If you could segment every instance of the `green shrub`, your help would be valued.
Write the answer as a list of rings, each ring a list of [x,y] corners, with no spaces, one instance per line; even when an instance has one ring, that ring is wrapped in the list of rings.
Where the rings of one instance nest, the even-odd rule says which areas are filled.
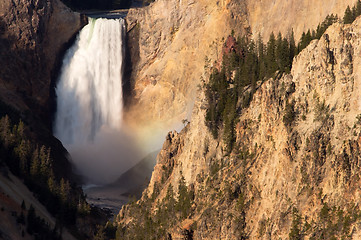
[[[323,102],[319,102],[319,100],[317,100],[315,108],[315,116],[314,121],[318,121],[323,122],[327,120],[330,116],[330,109],[328,105],[327,106],[324,99]]]
[[[290,104],[288,101],[287,101],[284,112],[283,121],[283,122],[287,128],[290,128],[293,124],[296,118],[296,113],[294,109],[295,103],[294,99]]]

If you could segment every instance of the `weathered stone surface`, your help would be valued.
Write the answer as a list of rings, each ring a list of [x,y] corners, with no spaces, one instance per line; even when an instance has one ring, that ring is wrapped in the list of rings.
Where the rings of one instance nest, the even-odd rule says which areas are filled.
[[[45,1],[47,0],[30,0],[32,1],[18,0],[14,1],[8,0],[3,0],[0,4],[0,49],[1,53],[0,60],[1,69],[0,72],[0,92],[1,100],[10,105],[21,112],[29,111],[33,111],[45,118],[50,117],[49,101],[51,82],[55,75],[55,67],[61,54],[65,50],[64,45],[76,34],[83,24],[80,14],[72,12],[59,0]]]
[[[255,39],[260,34],[266,41],[272,31],[276,34],[280,31],[285,37],[294,29],[296,41],[300,39],[302,32],[311,29],[316,29],[317,25],[322,22],[327,15],[333,13],[342,16],[348,4],[352,6],[357,0],[307,1],[295,1],[272,0],[252,1],[224,0],[220,1],[208,0],[158,0],[144,8],[131,9],[126,19],[128,27],[128,43],[132,64],[131,83],[128,91],[132,91],[132,97],[127,99],[127,106],[126,121],[138,131],[140,125],[145,128],[160,129],[165,132],[181,128],[181,120],[190,117],[196,94],[197,88],[206,77],[206,73],[216,60],[220,60],[222,45],[233,29],[236,35],[252,35]]]
[[[292,29],[294,30],[296,40],[299,40],[303,32],[314,29],[325,19],[328,14],[336,14],[342,18],[347,7],[348,6],[352,7],[358,0],[332,0],[328,1],[324,0],[319,1],[305,0],[300,1],[298,0],[290,0],[286,1],[280,0],[263,0],[259,1],[247,0],[246,2],[249,15],[248,21],[254,35],[256,38],[260,33],[264,39],[268,39],[272,31],[276,34],[280,31],[285,36],[291,33]]]
[[[175,0],[159,0],[144,8],[130,10],[126,19],[130,38],[129,44],[132,58],[138,61],[133,61],[133,73],[131,77],[134,100],[129,106],[129,111],[126,115],[130,123],[139,126],[157,122],[160,128],[169,130],[179,126],[182,119],[189,118],[196,94],[197,85],[201,83],[201,79],[205,77],[205,64],[209,67],[218,57],[224,38],[231,34],[232,28],[243,35],[247,33],[247,24],[245,20],[245,7],[243,3],[226,0],[221,1],[205,0],[198,1],[190,0],[181,1]],[[209,59],[207,64],[205,58]]]
[[[225,154],[223,141],[213,139],[204,123],[206,101],[204,95],[204,87],[198,90],[190,124],[179,133],[170,133],[159,156],[151,181],[143,196],[151,196],[156,184],[161,193],[151,203],[150,208],[155,213],[161,201],[166,195],[167,188],[171,183],[176,193],[179,180],[183,176],[188,186],[195,191],[194,204],[187,221],[196,222],[197,227],[193,229],[193,239],[243,239],[239,236],[247,236],[251,239],[289,239],[296,208],[302,219],[302,225],[306,222],[313,224],[311,230],[304,230],[303,234],[307,238],[312,237],[321,238],[322,230],[327,226],[321,216],[329,216],[331,221],[337,221],[336,215],[331,215],[333,205],[337,211],[352,212],[353,206],[360,206],[360,164],[359,160],[361,127],[360,119],[361,107],[361,71],[358,67],[361,63],[361,17],[351,25],[335,23],[325,33],[320,40],[315,40],[294,59],[291,73],[264,82],[257,90],[249,107],[241,114],[236,130],[237,134],[236,149],[231,155]],[[295,100],[296,119],[288,129],[283,122],[286,103]],[[334,233],[339,236],[346,234],[357,240],[361,235],[360,220],[350,223],[345,233]],[[175,239],[185,238],[185,222],[178,222],[175,227],[166,231]],[[118,221],[124,226],[134,221],[127,207],[123,207]],[[295,91],[288,91],[291,87]],[[331,206],[329,210],[324,206]]]

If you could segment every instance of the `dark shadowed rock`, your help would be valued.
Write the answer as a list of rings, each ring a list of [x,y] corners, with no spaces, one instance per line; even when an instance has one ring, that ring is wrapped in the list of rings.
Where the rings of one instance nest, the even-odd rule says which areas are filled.
[[[6,104],[10,105],[23,114],[29,111],[41,116],[42,120],[50,126],[50,103],[49,99],[52,79],[54,79],[56,74],[56,67],[65,48],[66,44],[79,30],[85,23],[79,13],[74,13],[58,0],[47,1],[45,0],[19,0],[15,1],[7,0],[2,0],[0,4],[0,63],[1,67],[0,72],[0,97]]]

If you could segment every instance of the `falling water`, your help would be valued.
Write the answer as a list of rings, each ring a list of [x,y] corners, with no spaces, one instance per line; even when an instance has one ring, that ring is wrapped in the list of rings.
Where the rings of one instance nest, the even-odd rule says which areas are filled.
[[[59,138],[70,153],[73,162],[79,172],[91,182],[98,183],[107,183],[113,181],[133,164],[129,160],[132,156],[127,137],[122,131],[122,76],[124,49],[123,45],[125,32],[124,19],[89,19],[89,24],[82,29],[75,43],[68,51],[64,59],[58,84],[56,88],[57,102],[57,110],[54,129],[55,136]]]

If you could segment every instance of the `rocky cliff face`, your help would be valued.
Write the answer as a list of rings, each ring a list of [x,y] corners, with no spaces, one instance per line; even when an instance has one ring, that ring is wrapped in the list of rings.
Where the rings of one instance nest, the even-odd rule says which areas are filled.
[[[304,0],[300,1],[294,0],[287,1],[277,0],[265,0],[257,1],[247,0],[248,20],[250,26],[256,38],[259,33],[264,39],[268,39],[272,31],[276,34],[280,31],[283,36],[288,36],[292,30],[294,31],[296,40],[299,40],[303,32],[309,30],[316,29],[318,24],[319,24],[325,19],[328,14],[336,14],[340,17],[343,17],[345,10],[349,5],[351,7],[358,1],[354,0],[342,0],[320,1],[314,1]]]
[[[207,68],[216,60],[220,59],[222,45],[226,37],[234,30],[236,36],[252,35],[255,39],[260,34],[266,41],[272,31],[276,34],[280,32],[287,37],[293,29],[295,33],[296,41],[300,39],[302,32],[314,28],[325,19],[326,15],[333,13],[342,16],[348,4],[352,6],[357,0],[349,0],[345,1],[337,0],[324,2],[302,1],[243,1],[227,0],[217,1],[203,0],[199,1],[187,0],[183,1],[175,0],[157,0],[148,7],[136,9],[131,9],[127,17],[128,33],[128,43],[133,69],[130,77],[132,96],[128,105],[127,122],[137,127],[146,126],[143,128],[163,129],[164,133],[172,129],[181,128],[180,120],[190,117],[196,95],[196,89],[206,77]],[[153,130],[150,134],[155,135]]]
[[[37,114],[41,114],[45,121],[50,125],[50,106],[49,101],[51,81],[55,78],[56,72],[56,65],[60,63],[61,52],[65,50],[65,45],[78,31],[84,23],[79,14],[72,12],[62,3],[58,0],[50,1],[39,0],[35,1],[15,1],[5,0],[0,3],[0,48],[1,53],[0,60],[1,65],[0,76],[1,85],[0,90],[1,100],[10,105],[20,112],[33,111]]]
[[[360,63],[361,39],[361,19],[359,18],[351,25],[333,24],[319,40],[315,40],[294,59],[291,73],[276,77],[259,84],[250,106],[241,113],[236,129],[236,149],[230,154],[226,153],[223,141],[213,139],[204,123],[207,105],[204,94],[204,88],[199,88],[192,114],[191,122],[179,133],[170,133],[157,159],[157,163],[149,186],[145,191],[141,200],[124,207],[117,218],[120,228],[119,233],[127,239],[142,231],[149,235],[157,235],[169,239],[307,239],[326,239],[339,238],[356,239],[361,238],[359,198],[360,193],[359,160],[361,129],[361,110],[360,101],[361,73],[357,67]],[[291,108],[292,121],[285,122],[284,117]]]
[[[52,88],[57,72],[57,68],[61,62],[62,54],[66,49],[66,45],[85,23],[80,14],[72,12],[59,0],[1,0],[0,6],[0,116],[8,115],[7,121],[2,124],[1,155],[0,163],[1,173],[0,186],[1,190],[0,203],[3,212],[0,232],[1,238],[12,239],[18,239],[22,236],[28,239],[34,237],[26,233],[25,221],[18,219],[20,211],[26,214],[25,210],[20,210],[20,204],[24,199],[28,210],[31,204],[35,207],[36,213],[43,212],[40,216],[50,223],[50,226],[55,226],[57,221],[51,218],[49,213],[44,210],[46,206],[52,214],[59,216],[50,205],[55,203],[62,214],[67,211],[57,199],[55,191],[51,191],[52,186],[60,186],[62,181],[64,186],[65,181],[74,183],[77,179],[67,158],[67,153],[59,140],[52,136],[51,127],[51,113]],[[30,166],[37,170],[38,158],[38,149],[40,148],[49,150],[47,163],[42,166],[52,166],[44,172],[49,175],[43,178],[36,174],[29,174]],[[95,230],[94,218],[86,214],[84,218],[79,218],[74,231],[91,237]],[[82,190],[74,184],[67,184],[67,196],[66,204],[70,204],[71,197],[75,197],[75,207],[83,195]],[[44,228],[39,228],[38,223],[35,221],[28,224],[30,231],[42,229],[40,233],[46,235]],[[21,136],[15,138],[16,126],[21,118]],[[7,167],[22,180],[14,177],[10,179],[7,175]],[[63,238],[75,239],[66,232]],[[20,181],[22,181],[34,192],[30,192]],[[16,152],[21,152],[21,158]],[[36,179],[31,184],[31,178]],[[19,172],[19,165],[23,166]],[[35,195],[40,201],[35,200]],[[8,141],[3,139],[13,139]]]
[[[265,236],[286,238],[292,229],[292,220],[300,216],[303,225],[307,220],[312,228],[299,227],[303,235],[319,238],[322,231],[329,231],[326,238],[331,238],[333,230],[324,226],[338,225],[345,216],[334,217],[337,211],[346,212],[358,211],[353,209],[353,204],[358,205],[359,181],[356,176],[359,166],[357,154],[359,147],[360,130],[358,120],[360,112],[360,102],[359,85],[361,80],[357,69],[353,67],[358,65],[359,33],[357,29],[360,23],[359,19],[352,25],[335,24],[327,30],[320,41],[315,41],[297,56],[290,75],[286,75],[279,79],[273,79],[264,83],[257,92],[249,109],[243,115],[237,128],[238,141],[252,147],[256,156],[250,168],[249,180],[253,189],[249,191],[254,198],[249,200],[248,218],[251,236]],[[360,221],[356,214],[349,223],[349,228],[343,229],[344,233],[334,233],[338,237],[345,236],[357,238],[360,230],[355,223]],[[293,102],[296,119],[289,128],[283,122],[287,102]],[[295,85],[295,92],[289,90]],[[331,219],[324,219],[327,215]],[[293,213],[296,208],[298,213]],[[336,210],[331,210],[334,206]]]
[[[210,63],[217,58],[223,38],[230,34],[232,29],[243,34],[247,34],[247,23],[245,19],[245,4],[228,0],[216,1],[205,0],[199,1],[190,0],[182,1],[175,0],[167,1],[162,0],[153,2],[149,7],[138,9],[131,9],[127,17],[130,50],[133,61],[132,87],[135,100],[130,104],[128,116],[129,121],[138,126],[156,122],[160,125],[156,127],[168,130],[176,127],[182,119],[189,118],[193,103],[195,98],[196,88],[204,76],[206,62]]]

